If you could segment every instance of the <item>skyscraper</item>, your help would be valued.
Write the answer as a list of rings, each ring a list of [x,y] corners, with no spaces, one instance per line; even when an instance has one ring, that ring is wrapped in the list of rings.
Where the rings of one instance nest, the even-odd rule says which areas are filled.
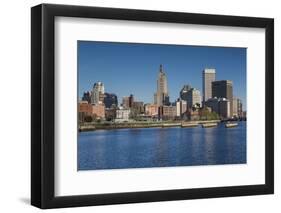
[[[188,92],[191,88],[191,86],[189,85],[184,85],[180,92],[180,98],[183,100],[187,101],[187,96]]]
[[[104,93],[104,84],[101,82],[96,82],[93,87],[91,97],[91,104],[96,104],[94,105],[101,104],[103,103]]]
[[[116,95],[112,93],[105,93],[104,96],[104,101],[103,101],[105,105],[106,108],[110,108],[115,106],[116,108],[118,105],[118,100]]]
[[[212,94],[212,82],[215,81],[216,74],[216,70],[215,69],[205,68],[203,71],[202,76],[202,80],[203,96],[203,106],[208,99],[213,97]]]
[[[222,98],[227,98],[230,103],[230,116],[233,116],[233,85],[232,81],[228,80],[221,80],[219,81],[213,81],[212,84],[212,95],[213,97]]]
[[[91,103],[91,94],[88,90],[87,92],[84,92],[82,97],[82,101],[88,101],[86,102]]]
[[[233,97],[233,104],[232,102],[233,106],[233,113],[232,111],[233,115],[232,113],[233,116],[238,117],[238,98],[237,97]]]
[[[190,108],[196,106],[197,104],[200,108],[201,104],[201,98],[200,91],[194,88],[191,88],[187,93],[187,99],[186,99],[188,107]]]
[[[165,73],[164,73],[162,65],[160,65],[160,68],[157,81],[157,91],[154,95],[154,103],[158,105],[158,106],[169,105],[169,98],[168,93],[167,78]]]

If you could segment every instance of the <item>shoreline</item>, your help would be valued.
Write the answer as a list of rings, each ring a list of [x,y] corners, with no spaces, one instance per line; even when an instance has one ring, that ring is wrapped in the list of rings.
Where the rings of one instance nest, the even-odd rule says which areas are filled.
[[[177,121],[163,122],[148,123],[140,122],[117,123],[106,123],[100,124],[94,123],[96,124],[79,125],[78,130],[80,132],[85,132],[99,130],[103,130],[122,129],[126,129],[147,128],[170,128],[174,127],[189,128],[193,128],[203,124],[214,123],[218,123],[223,122],[220,120],[207,120],[203,121],[187,121],[181,122]]]

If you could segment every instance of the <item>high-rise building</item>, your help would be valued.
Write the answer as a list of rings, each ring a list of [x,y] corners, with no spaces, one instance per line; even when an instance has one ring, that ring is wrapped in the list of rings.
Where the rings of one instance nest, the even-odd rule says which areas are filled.
[[[164,73],[163,68],[161,64],[160,67],[160,68],[157,81],[157,91],[154,95],[154,103],[158,105],[158,106],[169,105],[169,98],[168,91],[167,78],[165,72]]]
[[[238,117],[243,117],[243,110],[242,103],[241,99],[237,99],[237,109]]]
[[[91,103],[91,94],[88,90],[87,92],[84,92],[82,97],[82,101],[88,101],[86,102]]]
[[[232,81],[228,80],[222,80],[218,81],[213,81],[212,84],[212,96],[214,97],[221,98],[225,98],[229,100],[230,104],[230,116],[233,116],[233,85]]]
[[[187,95],[188,91],[192,88],[191,87],[190,85],[184,85],[180,92],[180,98],[183,100],[187,101]]]
[[[131,94],[130,96],[126,96],[122,98],[122,106],[125,108],[131,108],[133,106],[134,100],[134,96]]]
[[[233,116],[238,117],[238,101],[237,97],[233,97],[232,102],[233,106],[232,113]]]
[[[104,84],[102,82],[98,82],[96,83],[95,83],[92,90],[91,99],[91,103],[94,104],[101,104],[103,103],[104,95]]]
[[[215,69],[205,68],[203,71],[202,76],[202,80],[203,96],[203,106],[208,99],[213,97],[212,94],[212,82],[215,81],[216,77],[216,71]]]
[[[200,107],[201,105],[201,98],[200,91],[194,88],[191,88],[187,93],[187,101],[186,99],[188,107],[191,108],[195,106],[196,106]]]
[[[104,99],[103,101],[105,105],[105,108],[110,108],[119,106],[118,105],[118,100],[116,95],[112,93],[104,93]]]
[[[219,115],[223,118],[227,118],[231,117],[231,107],[230,103],[231,103],[228,99],[224,98],[220,98],[218,103]]]
[[[129,97],[129,106],[130,108],[133,107],[134,100],[134,96],[131,94]]]
[[[219,102],[218,98],[216,97],[214,98],[210,98],[205,102],[205,106],[208,107],[210,107],[211,108],[213,112],[215,112],[219,114],[218,102]]]

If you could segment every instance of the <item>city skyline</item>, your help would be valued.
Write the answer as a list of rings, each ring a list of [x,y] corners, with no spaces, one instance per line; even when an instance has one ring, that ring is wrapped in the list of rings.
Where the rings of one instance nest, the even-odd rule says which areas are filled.
[[[179,97],[179,93],[183,86],[188,84],[197,89],[203,94],[202,87],[202,71],[206,68],[214,68],[216,71],[216,80],[231,80],[233,83],[233,95],[241,99],[246,110],[246,48],[240,48],[210,47],[171,45],[123,43],[78,41],[79,97],[80,100],[85,91],[91,91],[94,83],[100,81],[104,84],[105,92],[117,94],[118,102],[122,103],[122,97],[133,94],[136,100],[146,103],[154,103],[154,94],[157,89],[156,84],[160,64],[163,64],[163,69],[167,76],[169,96],[172,103]]]

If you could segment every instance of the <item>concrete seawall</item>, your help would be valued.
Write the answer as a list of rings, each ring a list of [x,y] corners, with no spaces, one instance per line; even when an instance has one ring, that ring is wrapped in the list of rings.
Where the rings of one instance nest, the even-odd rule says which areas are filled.
[[[79,125],[79,131],[83,132],[84,131],[104,130],[117,129],[136,128],[155,128],[159,127],[159,128],[180,127],[195,127],[201,124],[214,123],[218,123],[221,121],[219,120],[211,120],[207,121],[195,121],[173,122],[165,122],[145,123],[139,123],[135,122],[125,123],[116,123],[108,124],[110,123],[104,124],[87,124]]]

